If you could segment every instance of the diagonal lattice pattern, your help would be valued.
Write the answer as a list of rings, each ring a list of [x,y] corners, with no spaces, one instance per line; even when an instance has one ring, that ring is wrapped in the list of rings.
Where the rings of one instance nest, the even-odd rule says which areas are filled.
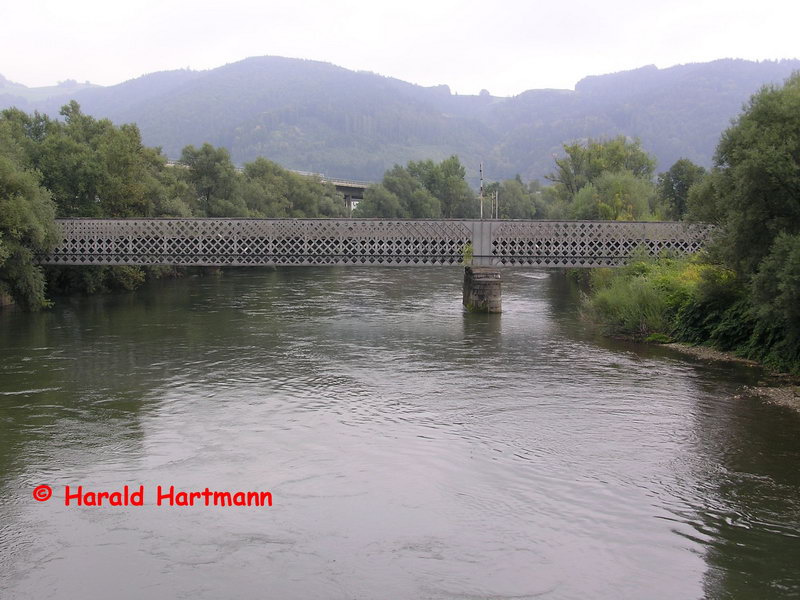
[[[561,221],[510,221],[496,224],[492,232],[492,253],[496,264],[565,267],[619,266],[637,250],[657,255],[667,252],[678,254],[690,254],[698,252],[706,241],[711,229],[709,225],[674,222]]]
[[[461,261],[464,246],[471,241],[471,229],[461,221],[402,221],[322,219],[318,220],[196,219],[150,219],[122,220],[100,219],[59,219],[63,240],[42,263],[49,264],[153,265],[158,264],[212,266],[239,265],[456,264]]]
[[[472,243],[476,264],[501,266],[587,267],[620,265],[639,247],[655,255],[665,250],[681,253],[693,253],[701,248],[711,230],[708,226],[671,223],[508,221],[310,219],[306,220],[205,219],[64,219],[58,221],[63,233],[62,240],[50,255],[41,259],[42,264],[99,265],[194,265],[201,266],[274,265],[450,265],[462,263],[465,246]]]

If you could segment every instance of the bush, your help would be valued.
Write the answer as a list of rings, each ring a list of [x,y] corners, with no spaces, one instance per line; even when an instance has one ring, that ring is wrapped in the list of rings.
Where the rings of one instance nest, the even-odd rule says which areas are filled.
[[[587,313],[609,333],[625,335],[642,338],[656,334],[671,338],[675,327],[675,316],[691,303],[704,271],[709,268],[693,259],[662,258],[657,260],[638,256],[627,266],[616,270],[600,269],[592,273],[592,291],[584,303]]]
[[[758,318],[764,323],[777,323],[786,331],[787,340],[800,344],[800,234],[792,235],[783,232],[775,240],[768,255],[761,263],[758,272],[754,275],[752,283],[753,300],[755,304]]]

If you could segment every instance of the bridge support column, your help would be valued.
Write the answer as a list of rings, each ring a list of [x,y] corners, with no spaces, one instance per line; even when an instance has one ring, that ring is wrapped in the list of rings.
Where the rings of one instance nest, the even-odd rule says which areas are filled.
[[[464,273],[463,292],[463,304],[470,312],[500,313],[502,309],[501,278],[500,270],[496,268],[480,267],[473,267],[467,266]]]

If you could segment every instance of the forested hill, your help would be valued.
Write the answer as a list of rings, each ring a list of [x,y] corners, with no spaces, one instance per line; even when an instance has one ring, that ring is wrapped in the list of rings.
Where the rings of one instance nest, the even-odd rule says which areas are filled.
[[[185,145],[207,142],[228,148],[234,161],[241,164],[262,155],[289,168],[376,181],[394,164],[458,154],[474,178],[480,159],[492,180],[521,175],[526,179],[540,178],[552,170],[553,154],[560,151],[562,143],[581,139],[624,135],[641,138],[643,148],[657,157],[657,169],[664,171],[681,156],[709,167],[717,140],[751,95],[766,83],[780,83],[800,67],[800,60],[755,63],[741,60],[722,60],[661,69],[651,66],[621,73],[588,77],[578,82],[574,90],[531,90],[511,98],[455,95],[445,85],[427,88],[366,72],[355,72],[322,62],[261,56],[201,72],[185,70],[155,73],[111,87],[92,87],[42,95],[0,92],[0,108],[16,105],[26,111],[39,110],[56,116],[61,105],[74,98],[88,115],[139,124],[145,144],[162,147],[166,155],[177,158]]]

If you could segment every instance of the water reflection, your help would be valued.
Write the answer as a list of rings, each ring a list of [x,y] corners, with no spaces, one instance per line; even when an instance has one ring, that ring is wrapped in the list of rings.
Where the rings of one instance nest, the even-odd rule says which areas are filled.
[[[88,598],[142,596],[141,589],[168,596],[280,598],[473,597],[622,598],[789,597],[798,590],[791,559],[798,533],[797,418],[749,399],[732,400],[738,384],[758,375],[725,365],[708,366],[665,350],[598,338],[576,318],[574,293],[563,278],[532,271],[509,272],[504,283],[504,315],[466,315],[460,307],[461,272],[457,269],[297,269],[228,271],[222,276],[164,282],[134,294],[74,300],[45,315],[0,313],[0,401],[0,531],[3,541],[0,575],[12,597],[54,598],[67,589]],[[107,490],[129,483],[196,489],[270,489],[276,505],[267,512],[200,508],[79,510],[31,501],[31,488],[40,483],[80,483]]]
[[[697,472],[696,493],[700,501],[695,508],[694,526],[707,544],[706,559],[709,565],[704,586],[709,597],[746,599],[800,597],[800,495],[800,473],[786,466],[797,456],[799,417],[788,409],[767,405],[757,398],[731,395],[726,405],[713,401],[719,387],[705,384],[695,415],[695,443],[704,461],[694,465]]]

